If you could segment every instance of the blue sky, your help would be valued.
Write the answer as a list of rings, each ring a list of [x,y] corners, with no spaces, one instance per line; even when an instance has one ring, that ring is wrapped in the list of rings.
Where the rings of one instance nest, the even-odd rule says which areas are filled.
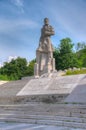
[[[18,56],[27,58],[28,61],[33,60],[31,59],[35,58],[35,52],[37,47],[38,47],[40,35],[40,30],[43,25],[43,19],[46,17],[48,17],[51,25],[53,26],[55,31],[55,35],[51,38],[54,46],[57,47],[59,43],[62,38],[70,37],[73,41],[74,43],[81,42],[86,42],[86,0],[0,0],[0,63],[7,60],[9,56]]]

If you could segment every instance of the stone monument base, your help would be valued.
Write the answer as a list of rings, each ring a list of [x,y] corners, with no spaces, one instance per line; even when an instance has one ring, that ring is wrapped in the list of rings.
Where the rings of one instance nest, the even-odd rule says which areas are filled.
[[[49,99],[50,96],[50,100],[51,99],[53,95],[53,99],[56,101],[64,101],[64,98],[65,100],[67,96],[71,94],[69,93],[73,93],[71,92],[74,91],[83,79],[84,77],[85,79],[86,75],[81,75],[65,76],[57,76],[60,74],[56,73],[54,73],[49,76],[51,77],[47,77],[47,74],[43,75],[39,78],[37,79],[33,79],[28,82],[23,88],[24,89],[22,89],[18,92],[16,96],[32,96],[33,98],[34,100],[34,98],[38,100],[36,101],[42,101],[42,97],[41,99],[42,96],[43,98],[46,97]],[[40,100],[38,99],[39,97],[40,99]]]
[[[19,104],[23,103],[25,104],[29,102],[62,102],[75,103],[73,102],[80,103],[86,103],[86,74],[79,75],[65,76],[61,76],[62,72],[54,72],[49,75],[47,74],[42,75],[41,77],[36,79],[32,77],[30,78],[23,78],[22,80],[9,82],[4,84],[0,85],[0,104]]]

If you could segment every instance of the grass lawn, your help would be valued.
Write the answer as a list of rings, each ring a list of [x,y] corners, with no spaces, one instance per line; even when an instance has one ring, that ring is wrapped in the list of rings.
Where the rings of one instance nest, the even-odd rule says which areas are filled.
[[[82,69],[78,70],[68,70],[66,73],[66,75],[71,75],[82,74],[86,74],[86,69]]]

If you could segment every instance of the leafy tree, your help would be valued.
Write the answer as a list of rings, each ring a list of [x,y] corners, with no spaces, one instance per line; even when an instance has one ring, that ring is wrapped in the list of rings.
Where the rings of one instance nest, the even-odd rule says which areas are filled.
[[[79,63],[76,55],[73,51],[73,47],[74,45],[71,40],[70,38],[64,38],[66,39],[62,39],[60,42],[59,48],[57,49],[55,49],[54,55],[56,62],[56,69],[59,70],[61,69],[62,70],[75,67],[79,67]]]
[[[80,43],[82,42],[78,42],[76,45],[76,51],[77,51],[81,50],[86,49],[86,43],[84,42]]]
[[[18,58],[14,60],[13,58],[10,63],[6,62],[5,61],[4,65],[0,70],[0,74],[3,75],[7,75],[9,80],[16,80],[21,78],[21,77],[26,75],[27,73],[27,60],[24,58],[22,58],[18,57]]]
[[[82,49],[77,52],[76,53],[80,66],[81,67],[86,67],[86,48]]]
[[[70,38],[66,38],[61,40],[60,41],[60,46],[59,51],[60,49],[60,54],[64,55],[65,54],[72,53],[72,50],[74,45],[71,40]]]
[[[77,60],[76,54],[70,53],[69,54],[65,54],[63,55],[59,54],[57,59],[58,63],[57,61],[56,65],[57,69],[56,67],[57,70],[62,70],[75,67],[79,67],[78,58]]]
[[[55,48],[53,54],[54,59],[55,57],[55,64],[57,70],[58,67],[58,61],[59,53],[59,49],[57,48]]]
[[[27,70],[27,75],[31,76],[34,75],[34,65],[36,61],[37,60],[32,60],[29,64]]]

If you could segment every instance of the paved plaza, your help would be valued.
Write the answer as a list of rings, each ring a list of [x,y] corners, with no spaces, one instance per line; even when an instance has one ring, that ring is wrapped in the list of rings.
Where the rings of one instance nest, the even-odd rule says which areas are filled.
[[[53,126],[41,125],[27,124],[23,123],[7,123],[4,122],[0,123],[0,130],[85,130],[83,129],[79,129],[64,127]]]

